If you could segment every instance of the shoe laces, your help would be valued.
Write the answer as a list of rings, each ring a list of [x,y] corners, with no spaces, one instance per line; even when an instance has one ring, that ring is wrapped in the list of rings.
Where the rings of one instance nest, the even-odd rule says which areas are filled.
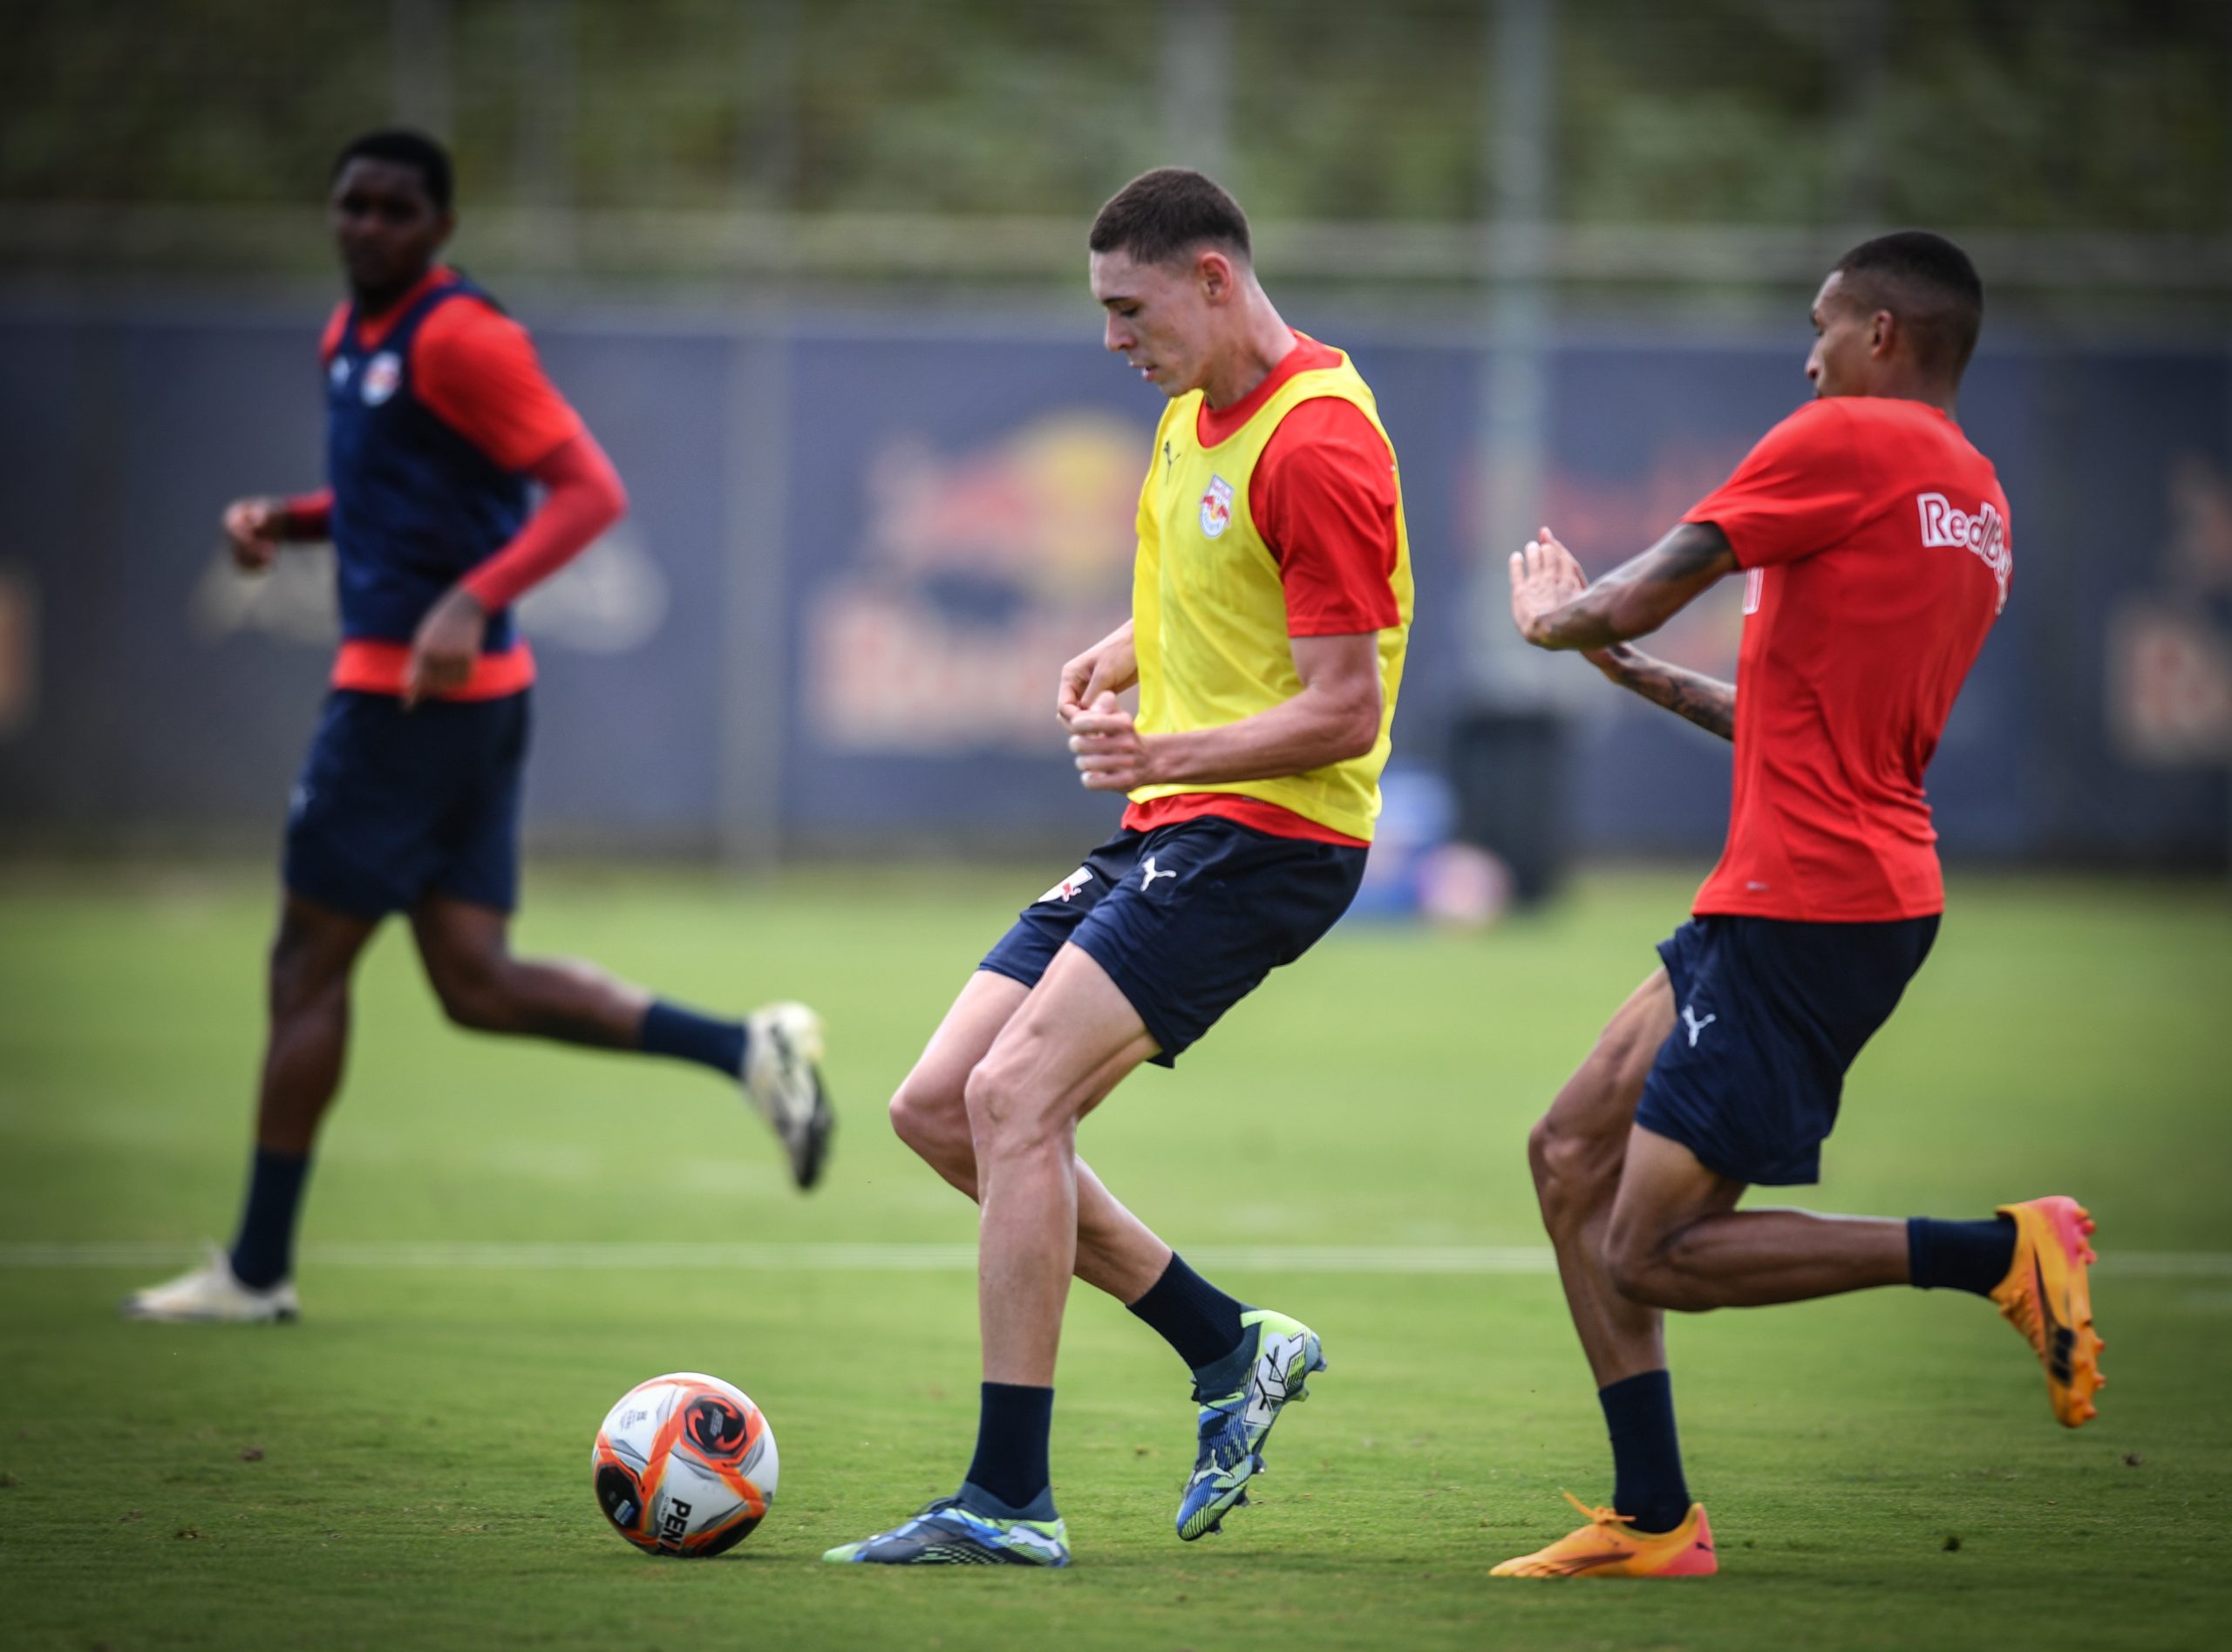
[[[960,1506],[958,1497],[949,1495],[934,1499],[925,1504],[892,1532],[894,1536],[908,1532],[919,1524],[933,1519],[939,1515]]]
[[[1593,1507],[1572,1494],[1569,1491],[1561,1488],[1562,1495],[1594,1526],[1613,1528],[1632,1524],[1635,1517],[1619,1513],[1610,1507]]]

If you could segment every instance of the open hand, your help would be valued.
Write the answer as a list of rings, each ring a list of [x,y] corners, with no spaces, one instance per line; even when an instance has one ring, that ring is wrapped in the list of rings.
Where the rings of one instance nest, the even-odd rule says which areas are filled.
[[[1575,559],[1546,525],[1539,529],[1537,537],[1510,558],[1513,617],[1521,635],[1530,642],[1541,646],[1547,618],[1589,589],[1589,580]]]
[[[1126,792],[1153,782],[1152,749],[1147,738],[1137,730],[1132,715],[1119,705],[1113,691],[1103,691],[1067,719],[1072,731],[1069,744],[1084,786],[1090,790]]]

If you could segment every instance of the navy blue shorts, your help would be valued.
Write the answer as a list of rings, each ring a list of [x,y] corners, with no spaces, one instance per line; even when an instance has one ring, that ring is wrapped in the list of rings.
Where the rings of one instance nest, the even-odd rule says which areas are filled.
[[[1125,830],[1090,853],[1082,866],[1031,904],[979,966],[1034,987],[1065,941],[1093,956],[1128,1000],[1160,1049],[1152,1061],[1167,1067],[1273,969],[1294,962],[1328,931],[1349,907],[1363,875],[1366,849],[1279,837],[1214,817],[1176,823],[1145,833]]]
[[[289,892],[367,921],[409,908],[431,893],[508,911],[516,904],[521,783],[529,730],[528,693],[486,701],[425,703],[407,712],[394,697],[336,690],[329,695],[290,805],[285,842],[284,881]]]
[[[1753,917],[1711,915],[1693,918],[1657,947],[1671,982],[1678,1018],[1648,1075],[1635,1123],[1687,1146],[1705,1166],[1731,1180],[1763,1186],[1809,1184],[1819,1180],[1820,1146],[1834,1126],[1845,1073],[1868,1040],[1888,1016],[1929,951],[1940,923],[1937,915],[1882,922],[1805,922]]]

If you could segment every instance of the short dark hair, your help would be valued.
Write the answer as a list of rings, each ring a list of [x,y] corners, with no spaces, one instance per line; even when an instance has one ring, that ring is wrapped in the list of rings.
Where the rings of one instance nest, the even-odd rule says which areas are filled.
[[[453,173],[450,155],[439,142],[421,132],[402,128],[385,128],[365,133],[346,144],[335,160],[330,178],[336,180],[350,162],[359,158],[414,166],[420,173],[427,195],[439,212],[451,211],[453,196]]]
[[[1130,181],[1101,207],[1088,236],[1091,251],[1103,253],[1121,250],[1140,263],[1174,263],[1204,243],[1216,245],[1247,260],[1251,251],[1249,228],[1244,213],[1228,193],[1202,173],[1187,168],[1164,167],[1148,171]]]
[[[1983,283],[1970,258],[1950,239],[1929,231],[1910,228],[1880,236],[1851,249],[1835,266],[1861,303],[1890,310],[1915,335],[1918,361],[1924,370],[1957,381],[1971,357],[1981,329],[1984,303]]]

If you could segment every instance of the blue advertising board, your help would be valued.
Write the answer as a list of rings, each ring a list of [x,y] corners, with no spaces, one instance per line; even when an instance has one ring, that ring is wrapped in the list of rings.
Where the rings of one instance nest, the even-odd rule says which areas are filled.
[[[528,316],[553,373],[614,455],[631,492],[630,517],[524,608],[541,665],[528,817],[536,837],[627,849],[708,849],[755,834],[791,852],[942,850],[1085,840],[1109,826],[1115,806],[1078,788],[1052,712],[1058,667],[1126,613],[1133,510],[1160,398],[1106,357],[1090,310],[1074,326],[1027,316],[908,324],[881,316]],[[315,486],[321,444],[313,310],[162,309],[0,305],[0,812],[14,840],[165,840],[276,833],[334,637],[328,552],[298,547],[264,581],[234,574],[218,543],[217,513],[234,495]],[[1945,848],[1956,857],[2200,863],[2224,853],[2232,729],[2232,382],[2221,353],[2011,343],[1990,346],[1971,371],[1960,416],[1998,468],[2013,506],[2014,592],[1947,731],[1930,782]],[[1697,337],[1588,333],[1548,347],[1542,514],[1596,572],[1649,545],[1804,395],[1802,335]],[[1480,355],[1473,344],[1322,326],[1373,383],[1400,459],[1419,597],[1398,751],[1431,764],[1470,703],[1469,632],[1491,615],[1501,557],[1479,543]],[[1573,663],[1570,823],[1580,850],[1709,856],[1725,821],[1726,749]],[[1732,592],[1712,594],[1650,646],[1698,670],[1730,671],[1740,620]]]

